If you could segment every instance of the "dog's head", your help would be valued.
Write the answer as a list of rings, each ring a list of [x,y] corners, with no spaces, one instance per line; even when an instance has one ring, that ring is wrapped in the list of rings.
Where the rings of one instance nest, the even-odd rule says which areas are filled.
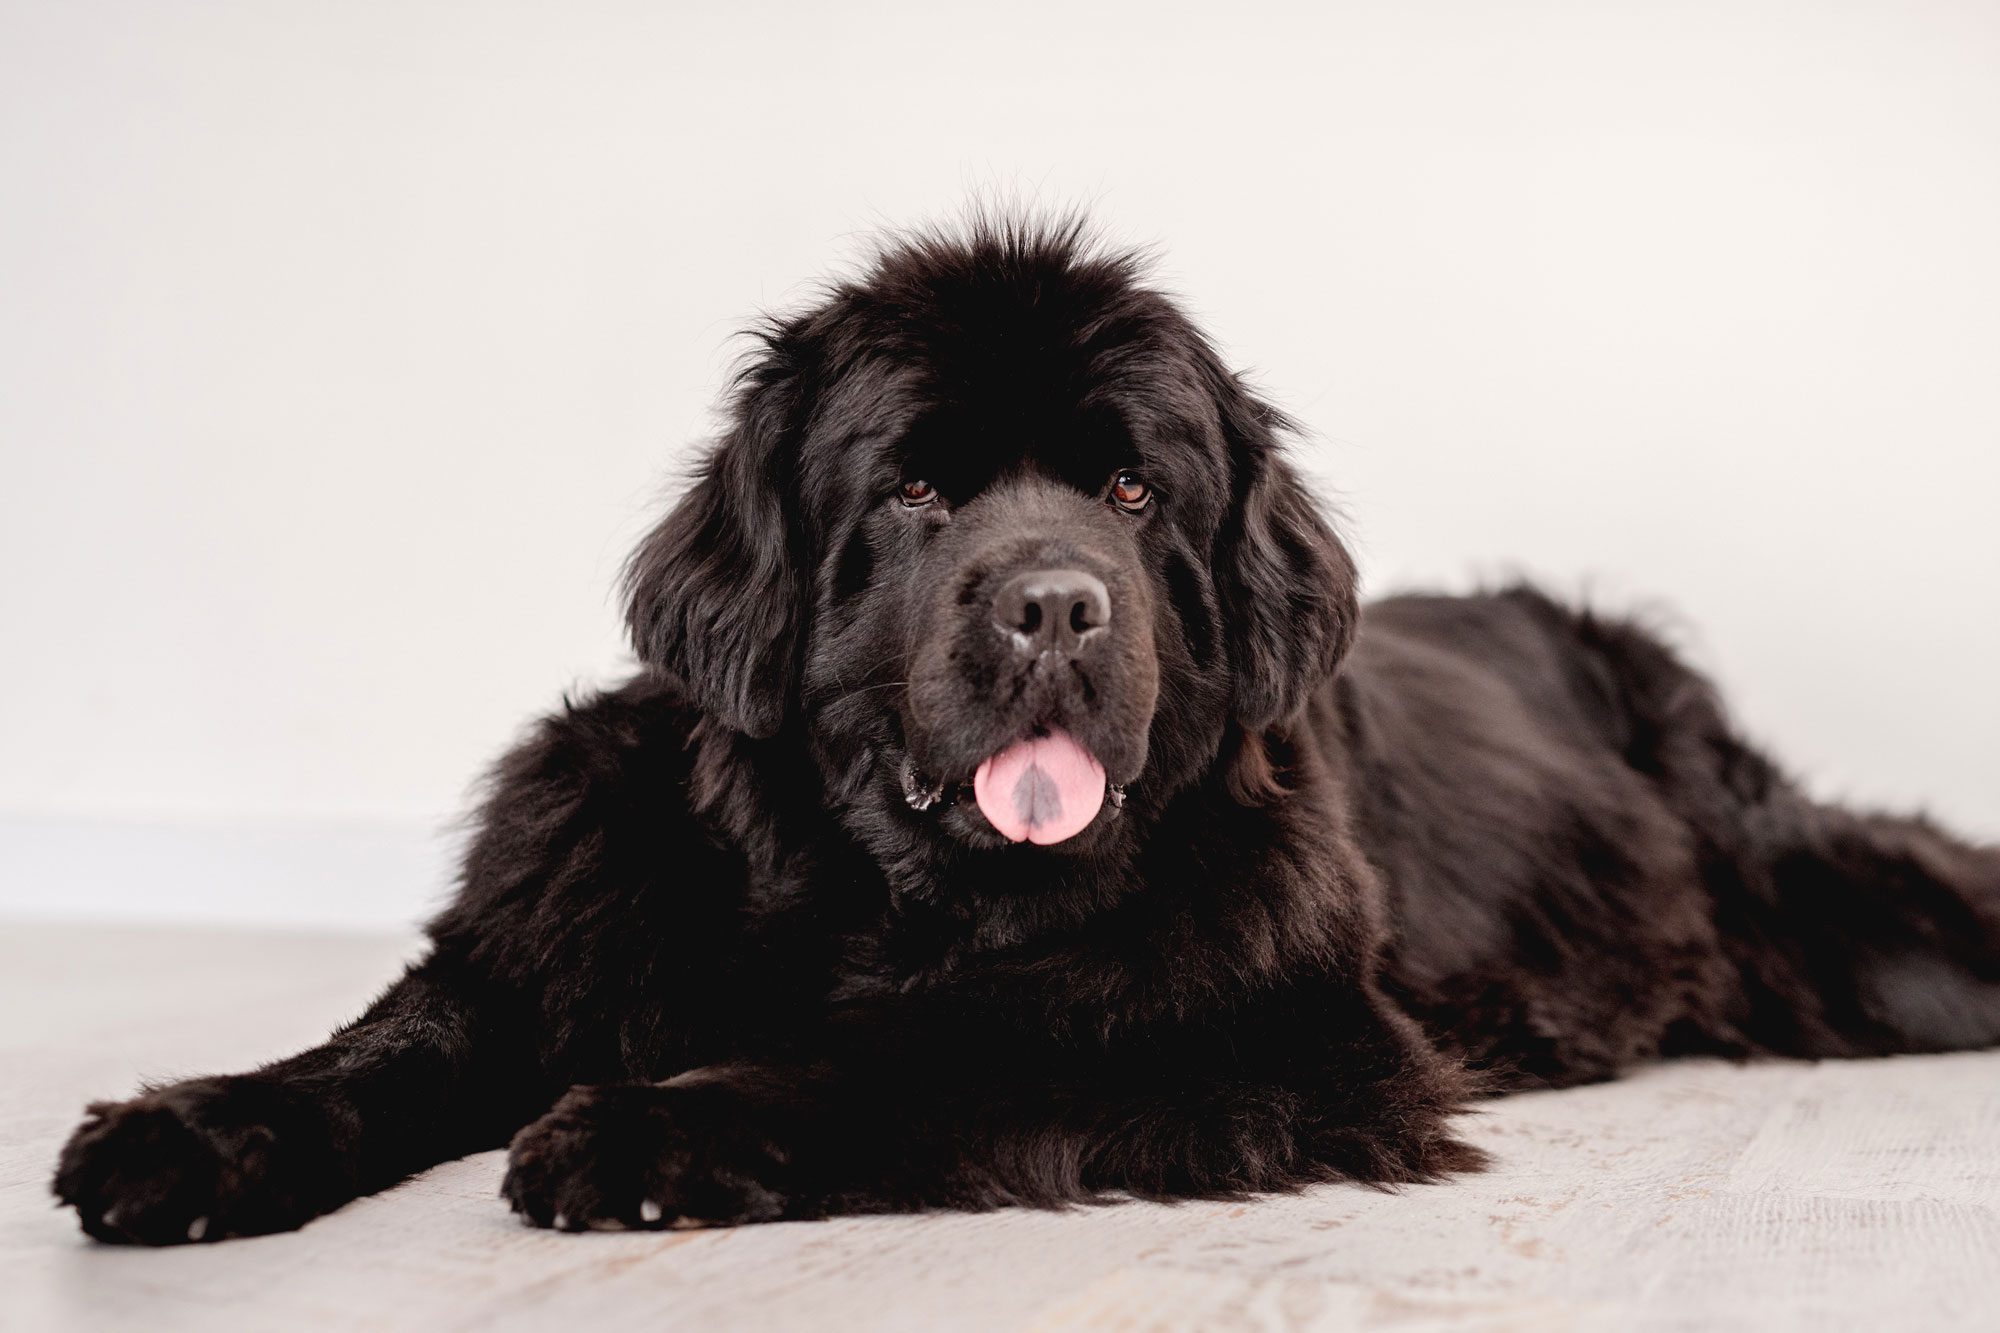
[[[834,804],[980,847],[1024,841],[1076,852],[1103,845],[1123,803],[1151,813],[1220,761],[1233,733],[1254,753],[1337,665],[1357,619],[1352,563],[1279,452],[1280,416],[1250,393],[1173,302],[1142,284],[1132,259],[1093,252],[1075,228],[984,224],[962,237],[903,240],[810,311],[769,327],[733,398],[731,426],[684,497],[636,553],[627,571],[628,621],[641,659],[674,676],[713,720],[756,739],[795,733],[819,760]]]

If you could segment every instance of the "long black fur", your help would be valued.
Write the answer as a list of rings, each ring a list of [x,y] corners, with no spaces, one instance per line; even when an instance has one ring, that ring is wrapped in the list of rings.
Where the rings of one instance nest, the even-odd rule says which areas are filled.
[[[766,330],[698,479],[632,559],[625,585],[640,674],[541,723],[496,769],[455,902],[431,925],[432,953],[326,1045],[250,1073],[182,1082],[95,1107],[62,1153],[54,1189],[99,1240],[159,1243],[288,1229],[445,1158],[512,1142],[504,1195],[527,1222],[564,1228],[737,1223],[858,1212],[1246,1194],[1339,1179],[1391,1186],[1478,1168],[1449,1119],[1477,1089],[1580,1083],[1674,1053],[1848,1056],[1980,1046],[2000,1040],[2000,856],[1924,823],[1817,805],[1736,733],[1707,684],[1637,625],[1572,611],[1529,589],[1358,604],[1353,563],[1279,451],[1285,426],[1129,259],[1092,250],[1077,227],[989,223],[892,242],[863,276]],[[1087,743],[1124,795],[1075,838],[1048,848],[1004,843],[964,793],[981,758],[1050,725]],[[989,623],[994,580],[1051,560],[1092,570],[1116,609],[1093,653],[1060,672],[1021,668]],[[1127,513],[1106,490],[1128,468],[1151,486],[1152,504]],[[901,488],[921,478],[940,498],[913,507]]]

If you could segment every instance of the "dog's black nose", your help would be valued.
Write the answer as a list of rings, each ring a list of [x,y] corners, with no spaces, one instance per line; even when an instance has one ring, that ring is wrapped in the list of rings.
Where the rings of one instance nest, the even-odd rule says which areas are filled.
[[[1034,657],[1051,649],[1072,656],[1101,634],[1110,621],[1110,597],[1102,580],[1079,569],[1038,569],[1016,574],[1002,585],[993,603],[994,622],[1011,637],[1017,651]]]

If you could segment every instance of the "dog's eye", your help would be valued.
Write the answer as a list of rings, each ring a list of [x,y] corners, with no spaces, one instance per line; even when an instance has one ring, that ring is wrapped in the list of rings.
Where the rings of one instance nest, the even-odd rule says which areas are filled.
[[[908,507],[923,507],[936,501],[939,497],[935,488],[928,482],[921,480],[911,480],[903,483],[900,489],[900,497],[903,504]]]
[[[1112,480],[1109,493],[1111,500],[1127,512],[1136,512],[1145,508],[1151,498],[1150,488],[1132,471],[1120,471]]]

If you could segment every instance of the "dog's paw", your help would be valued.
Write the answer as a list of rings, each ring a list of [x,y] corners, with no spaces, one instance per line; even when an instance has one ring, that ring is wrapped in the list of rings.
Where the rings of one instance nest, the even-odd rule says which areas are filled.
[[[502,1194],[527,1224],[564,1230],[722,1226],[777,1220],[787,1214],[787,1154],[757,1127],[755,1110],[722,1085],[617,1085],[573,1088],[550,1112],[521,1131],[512,1142]]]
[[[84,1231],[97,1240],[113,1243],[167,1245],[291,1229],[320,1212],[311,1177],[299,1167],[315,1151],[327,1156],[323,1118],[276,1089],[239,1080],[202,1080],[153,1091],[128,1101],[94,1103],[60,1155],[52,1189],[61,1203],[75,1208]]]

